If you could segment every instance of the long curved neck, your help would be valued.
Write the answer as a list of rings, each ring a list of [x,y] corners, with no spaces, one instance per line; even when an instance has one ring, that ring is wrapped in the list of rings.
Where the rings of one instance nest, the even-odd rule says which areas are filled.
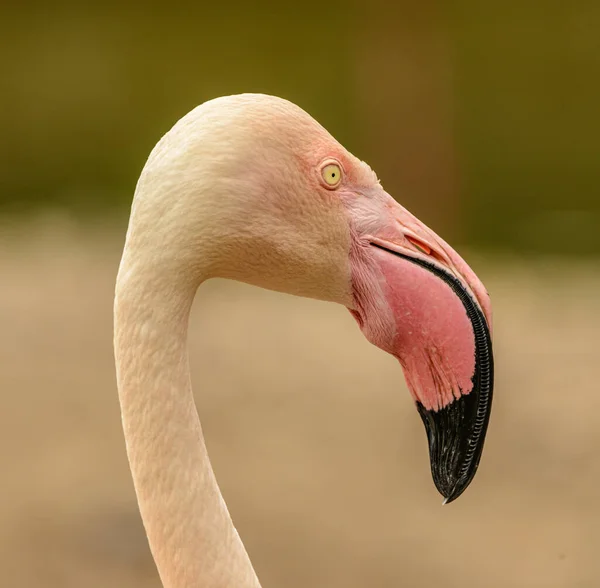
[[[186,280],[181,272],[169,272],[162,268],[153,269],[135,261],[126,248],[119,272],[115,300],[115,353],[120,404],[128,456],[140,510],[153,556],[165,588],[259,588],[259,582],[227,509],[211,467],[192,393],[187,348],[187,329],[190,310],[199,279]]]

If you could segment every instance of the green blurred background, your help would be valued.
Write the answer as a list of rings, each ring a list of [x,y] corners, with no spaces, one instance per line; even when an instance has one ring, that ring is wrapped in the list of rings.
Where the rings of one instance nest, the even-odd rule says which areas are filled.
[[[447,3],[433,1],[348,3],[335,0],[325,3],[310,2],[275,4],[201,2],[128,4],[105,2],[3,5],[0,44],[0,131],[1,135],[0,210],[4,214],[60,207],[76,212],[96,215],[127,207],[141,166],[154,143],[177,119],[199,103],[216,96],[247,91],[278,94],[300,104],[327,127],[349,149],[368,161],[378,172],[389,191],[431,225],[464,242],[521,251],[585,254],[600,252],[600,143],[600,5],[590,0],[568,3],[560,0],[490,3],[463,0]]]
[[[600,324],[600,7],[599,1],[442,1],[255,3],[251,2],[3,2],[0,8],[0,523],[0,585],[8,588],[159,587],[140,520],[124,450],[112,357],[112,306],[114,282],[135,182],[152,147],[174,122],[202,101],[221,95],[249,91],[277,94],[298,103],[376,170],[388,192],[460,250],[485,283],[493,302],[497,380],[491,424],[479,473],[464,497],[443,509],[430,477],[425,435],[396,362],[366,342],[345,309],[218,280],[201,287],[190,325],[191,361],[197,402],[213,465],[237,526],[265,586],[299,587],[596,588],[599,576],[600,395],[598,383]]]

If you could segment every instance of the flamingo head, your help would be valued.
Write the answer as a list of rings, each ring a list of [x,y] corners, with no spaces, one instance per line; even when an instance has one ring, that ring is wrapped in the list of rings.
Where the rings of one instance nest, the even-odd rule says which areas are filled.
[[[493,377],[490,299],[482,283],[458,253],[386,192],[369,166],[352,155],[309,115],[288,101],[265,95],[247,94],[208,101],[181,120],[154,149],[139,184],[161,182],[172,198],[163,200],[159,223],[145,228],[155,234],[163,228],[160,257],[174,240],[179,242],[178,256],[196,256],[200,241],[211,243],[211,249],[201,252],[210,265],[209,275],[236,279],[280,291],[342,303],[348,308],[369,341],[398,359],[427,433],[433,481],[447,503],[457,498],[473,480],[481,456],[491,408]],[[144,218],[144,202],[137,201],[132,214]],[[178,217],[177,231],[170,221]],[[180,241],[188,239],[182,253]]]

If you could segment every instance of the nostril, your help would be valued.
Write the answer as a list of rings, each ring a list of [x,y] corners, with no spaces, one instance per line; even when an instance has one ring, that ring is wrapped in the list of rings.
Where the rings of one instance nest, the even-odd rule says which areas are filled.
[[[406,239],[417,249],[421,252],[433,258],[442,263],[447,264],[448,262],[447,258],[434,249],[432,249],[429,245],[417,238],[409,235],[405,235]]]
[[[406,238],[411,244],[423,253],[427,255],[431,255],[432,250],[431,249],[428,245],[417,239],[411,236],[406,235]]]

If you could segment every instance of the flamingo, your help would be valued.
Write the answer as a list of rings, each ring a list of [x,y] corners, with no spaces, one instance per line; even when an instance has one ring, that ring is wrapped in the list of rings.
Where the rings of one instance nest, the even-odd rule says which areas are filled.
[[[227,278],[290,294],[346,305],[369,341],[399,359],[412,397],[426,427],[433,481],[447,503],[457,498],[472,481],[480,460],[491,407],[493,376],[490,299],[481,281],[451,247],[385,192],[372,169],[345,149],[303,109],[284,99],[260,94],[243,94],[206,101],[178,121],[153,149],[137,183],[115,289],[114,342],[118,390],[127,453],[141,516],[155,562],[164,588],[255,588],[261,586],[214,477],[192,393],[187,346],[187,328],[192,301],[200,284],[211,277]]]

